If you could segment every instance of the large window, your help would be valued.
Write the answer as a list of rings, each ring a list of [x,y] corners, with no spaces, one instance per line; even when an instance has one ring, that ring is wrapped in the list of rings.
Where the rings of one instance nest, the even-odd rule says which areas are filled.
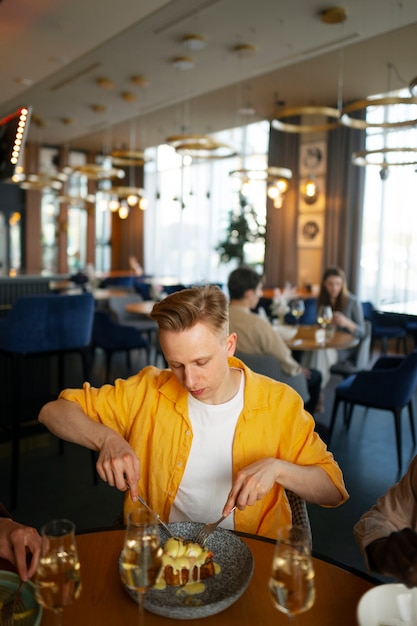
[[[366,168],[361,265],[361,277],[360,294],[361,300],[369,300],[381,308],[389,308],[390,304],[401,304],[417,300],[417,182],[416,165],[392,165],[387,169],[369,164]],[[367,131],[367,151],[384,148],[417,147],[417,129],[411,126],[398,129],[372,130]],[[388,108],[389,120],[404,119],[404,114],[417,119],[417,104],[414,112],[410,112],[410,105],[404,105],[407,110],[401,112],[398,104]],[[375,107],[369,114],[367,120],[381,122],[378,118],[379,113]],[[415,160],[417,153],[411,153],[411,160]],[[398,159],[404,158],[404,154],[398,154]]]
[[[245,167],[265,169],[267,164],[269,122],[260,122],[246,127],[222,132],[215,135],[217,140],[233,147],[240,156],[225,159],[195,160],[189,163],[166,144],[147,151],[148,162],[145,167],[145,189],[149,204],[145,214],[145,268],[147,273],[165,278],[169,277],[182,283],[216,282],[225,283],[229,273],[236,265],[236,260],[224,265],[220,261],[216,246],[224,238],[228,224],[230,211],[240,203],[238,191],[242,181],[234,181],[229,175],[230,171]],[[265,182],[250,183],[246,196],[255,209],[261,222],[265,221],[266,205],[266,193]],[[264,247],[256,246],[249,252],[251,263],[263,263]]]

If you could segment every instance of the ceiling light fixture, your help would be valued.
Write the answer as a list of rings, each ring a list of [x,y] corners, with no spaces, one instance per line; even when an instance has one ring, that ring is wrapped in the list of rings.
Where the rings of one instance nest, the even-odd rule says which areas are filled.
[[[73,172],[81,175],[85,175],[88,179],[97,180],[107,180],[115,178],[121,179],[125,177],[125,172],[121,169],[110,167],[104,167],[99,164],[87,164],[73,167]]]
[[[413,97],[417,97],[417,76],[410,81],[409,85],[409,89],[410,93]]]
[[[256,47],[254,45],[245,43],[241,43],[239,44],[238,44],[233,47],[233,51],[241,58],[250,58],[254,55],[256,51]]]
[[[320,19],[322,23],[330,25],[339,24],[345,22],[347,18],[347,13],[344,7],[339,6],[330,7],[325,9],[320,12]]]
[[[106,111],[106,107],[104,105],[100,104],[92,104],[90,108],[94,111],[94,112],[101,113]]]
[[[145,87],[149,86],[149,82],[144,76],[140,75],[136,75],[131,77],[131,83],[137,87]]]
[[[120,167],[139,166],[143,166],[145,162],[145,156],[143,151],[137,150],[120,149],[111,151],[110,154],[112,160],[112,164]]]
[[[417,105],[417,97],[393,97],[370,98],[354,102],[342,108],[340,120],[342,124],[351,128],[363,130],[369,128],[397,128],[417,125],[417,119],[414,112],[414,117],[408,117],[395,121],[390,121],[384,116],[385,121],[377,122],[370,122],[365,119],[358,119],[350,116],[352,113],[367,110],[373,107],[380,107],[383,112],[385,107],[398,106],[399,111],[405,111],[404,105]]]
[[[414,165],[417,165],[417,148],[407,147],[403,147],[399,148],[384,148],[372,150],[365,150],[354,152],[352,156],[352,163],[359,166],[376,165],[374,166],[384,167]]]
[[[97,79],[97,83],[101,88],[106,89],[114,89],[115,87],[115,85],[113,81],[112,82],[109,78],[103,77],[101,77]]]
[[[242,186],[241,190],[244,194],[247,186],[251,181],[264,181],[268,184],[267,193],[268,197],[272,200],[275,208],[282,208],[285,193],[288,188],[288,182],[292,177],[292,171],[288,168],[275,166],[271,166],[264,169],[258,169],[242,168],[229,172],[230,177],[240,178],[242,182]]]
[[[228,158],[236,155],[236,153],[233,148],[224,143],[218,142],[208,135],[196,134],[183,134],[168,137],[165,141],[175,149],[177,153],[195,158],[206,159],[215,159]]]
[[[137,95],[131,92],[122,92],[121,95],[121,97],[124,101],[129,102],[133,102],[137,100]]]
[[[187,49],[192,50],[199,50],[204,48],[206,44],[205,36],[198,34],[188,34],[183,36],[181,40],[182,45]]]
[[[32,174],[27,176],[24,181],[20,183],[20,187],[25,190],[32,190],[41,191],[47,189],[58,190],[62,189],[63,182],[56,177],[45,174]]]
[[[194,66],[194,62],[192,58],[187,56],[177,56],[172,59],[172,65],[176,70],[185,71],[192,69]]]
[[[336,108],[324,106],[299,106],[301,107],[284,108],[272,121],[272,127],[278,130],[290,133],[299,133],[299,134],[315,132],[322,132],[332,130],[339,126],[340,115],[340,111]],[[336,121],[319,123],[306,123],[296,124],[283,121],[285,118],[299,116],[305,117],[312,116],[322,116],[334,119]]]

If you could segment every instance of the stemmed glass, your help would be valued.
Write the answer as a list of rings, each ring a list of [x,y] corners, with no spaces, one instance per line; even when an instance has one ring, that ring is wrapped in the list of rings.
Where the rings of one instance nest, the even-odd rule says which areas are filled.
[[[303,299],[299,298],[301,299],[296,299],[291,302],[291,312],[292,316],[296,318],[297,326],[299,325],[299,321],[300,317],[304,314],[305,310],[305,305]]]
[[[47,609],[54,611],[56,626],[61,626],[63,609],[79,597],[82,588],[79,562],[75,537],[75,526],[72,521],[63,519],[49,521],[41,530],[42,542],[42,554],[35,581],[35,595],[38,602]]]
[[[313,606],[315,599],[315,577],[308,534],[304,528],[293,526],[285,526],[279,528],[275,547],[269,584],[269,588],[275,607],[279,610],[287,614],[289,623],[293,621],[294,616],[308,610]]]
[[[323,305],[319,307],[317,315],[317,322],[324,330],[330,324],[331,324],[333,317],[333,312],[331,306],[327,305]]]
[[[162,550],[160,539],[157,516],[143,507],[138,507],[128,514],[126,533],[121,558],[121,578],[126,587],[136,592],[139,610],[138,621],[139,626],[144,626],[144,596],[146,590],[154,585],[162,565]]]

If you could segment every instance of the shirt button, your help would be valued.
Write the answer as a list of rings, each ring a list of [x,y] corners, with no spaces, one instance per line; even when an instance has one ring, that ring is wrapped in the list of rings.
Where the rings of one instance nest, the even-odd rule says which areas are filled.
[[[190,430],[187,430],[186,433],[187,437],[188,436],[191,434]]]
[[[182,467],[183,465],[183,464],[180,460],[177,464],[178,467]]]
[[[172,496],[172,491],[169,491],[168,494],[170,496]]]

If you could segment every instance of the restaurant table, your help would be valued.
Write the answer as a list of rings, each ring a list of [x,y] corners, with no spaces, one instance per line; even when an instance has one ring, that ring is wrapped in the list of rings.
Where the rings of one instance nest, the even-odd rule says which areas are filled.
[[[317,343],[315,336],[316,331],[320,328],[318,325],[299,325],[297,332],[294,336],[285,340],[288,346],[291,350],[310,351],[332,348],[338,350],[342,350],[352,348],[359,344],[359,339],[349,333],[335,330],[330,332],[326,330],[326,341],[322,343]]]
[[[154,300],[147,300],[126,304],[125,308],[128,312],[133,313],[140,315],[150,315],[155,304]]]
[[[136,626],[138,619],[138,607],[123,587],[118,572],[118,559],[123,546],[124,530],[105,530],[77,535],[77,540],[83,585],[79,599],[63,611],[63,626]],[[271,540],[241,533],[237,533],[250,549],[254,560],[254,574],[246,590],[236,602],[224,611],[204,618],[181,620],[164,617],[145,611],[145,626],[164,626],[187,623],[191,626],[198,624],[202,626],[288,626],[288,617],[274,608],[268,589],[268,581],[275,543]],[[314,606],[307,613],[296,616],[293,626],[352,626],[356,625],[356,607],[361,596],[374,585],[374,581],[369,577],[319,558],[314,558],[316,577],[316,598]],[[43,610],[42,626],[54,626],[54,616],[49,610]]]

